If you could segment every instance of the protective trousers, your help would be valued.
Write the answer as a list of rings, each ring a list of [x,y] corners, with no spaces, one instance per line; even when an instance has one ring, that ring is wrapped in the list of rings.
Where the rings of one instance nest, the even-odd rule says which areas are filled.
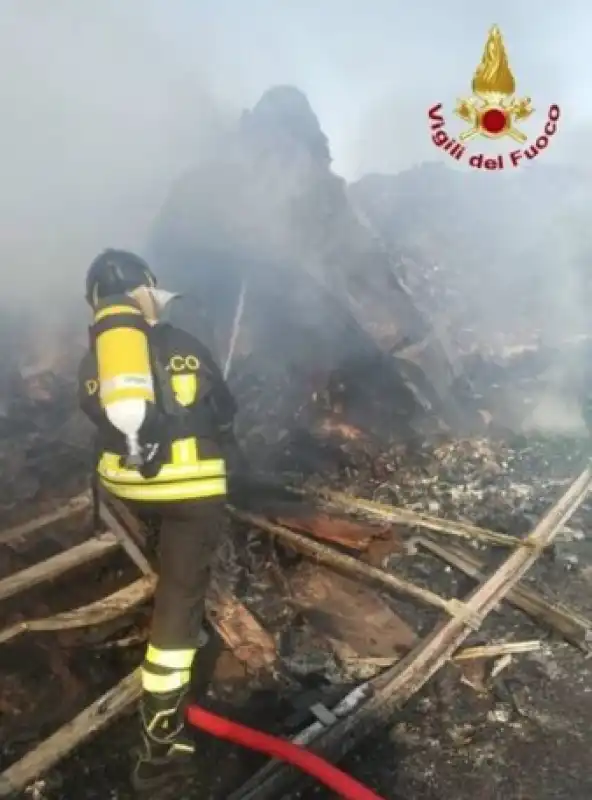
[[[190,678],[185,673],[191,668],[204,615],[204,606],[213,558],[224,535],[226,519],[223,500],[215,499],[171,506],[162,512],[158,548],[158,583],[155,594],[150,640],[144,667],[146,673],[144,688],[149,691],[167,691],[187,682]]]
[[[158,540],[158,578],[150,638],[142,670],[143,695],[140,707],[145,748],[132,775],[137,789],[152,789],[167,777],[170,767],[184,769],[191,766],[194,746],[184,721],[184,711],[191,680],[192,668],[204,615],[205,600],[213,559],[226,530],[226,523],[223,499],[197,501],[190,504],[172,504],[156,509],[160,517],[160,528]]]

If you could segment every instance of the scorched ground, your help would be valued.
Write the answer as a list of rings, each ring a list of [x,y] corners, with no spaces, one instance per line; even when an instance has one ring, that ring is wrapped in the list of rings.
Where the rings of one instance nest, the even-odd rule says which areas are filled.
[[[388,798],[426,797],[441,800],[480,797],[503,800],[589,797],[592,784],[587,764],[592,716],[589,663],[568,645],[549,637],[520,614],[506,607],[490,618],[473,642],[544,639],[543,651],[516,657],[490,691],[481,693],[460,680],[458,667],[448,667],[387,729],[348,759],[345,766]],[[453,519],[467,519],[488,528],[518,535],[528,530],[580,467],[585,455],[573,439],[509,437],[501,439],[464,440],[420,447],[399,445],[383,451],[350,439],[341,446],[347,466],[324,475],[321,483]],[[74,696],[61,695],[61,705],[83,706],[139,660],[142,648],[131,645],[106,650],[104,635],[98,644],[60,648],[47,640],[22,644],[4,653],[3,728],[10,745],[2,755],[6,765],[54,727],[60,715],[54,699],[67,685]],[[132,746],[136,727],[125,718],[78,752],[30,790],[29,796],[51,800],[74,797],[129,798],[127,749]],[[585,536],[592,514],[592,504],[585,504],[565,532],[559,545],[539,563],[529,580],[550,599],[560,600],[591,614],[590,587],[592,564]],[[209,701],[234,716],[277,730],[290,709],[277,701],[273,688],[246,681],[244,669],[226,653],[217,665],[217,695]],[[243,596],[273,630],[294,620],[274,582],[266,578],[278,557],[256,534],[250,534],[247,563],[251,584]],[[204,738],[204,786],[190,788],[196,798],[223,797],[256,767],[257,760]],[[473,583],[429,557],[402,549],[388,558],[391,568],[449,597],[464,593]],[[301,638],[286,654],[287,664],[298,665],[311,681],[351,679],[305,625]],[[429,630],[434,617],[406,601],[387,601],[420,634]],[[85,601],[80,584],[66,587],[58,604]],[[119,574],[111,568],[101,574],[108,588],[127,567],[122,561]],[[17,694],[24,664],[30,696],[22,698]],[[211,769],[212,759],[225,762],[224,781]],[[321,790],[310,790],[301,797],[326,797]],[[31,725],[31,708],[37,708],[39,727]],[[468,675],[468,681],[479,688],[480,676]],[[135,631],[141,630],[142,620],[135,620]],[[481,558],[492,552],[479,547]],[[15,718],[11,704],[22,712]],[[302,667],[304,651],[309,662]],[[492,554],[492,564],[501,556]]]

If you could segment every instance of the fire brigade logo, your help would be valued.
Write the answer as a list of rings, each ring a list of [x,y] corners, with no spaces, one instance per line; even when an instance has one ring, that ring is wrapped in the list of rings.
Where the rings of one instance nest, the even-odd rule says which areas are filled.
[[[472,126],[459,135],[462,142],[480,135],[490,138],[499,138],[508,136],[521,143],[527,140],[527,136],[515,126],[515,122],[526,119],[532,115],[533,111],[530,98],[519,99],[515,98],[515,80],[510,68],[501,33],[498,27],[494,26],[490,31],[481,62],[478,66],[472,82],[473,97],[459,100],[454,113]]]
[[[529,119],[534,113],[530,97],[517,97],[515,79],[511,69],[501,32],[498,26],[493,26],[489,32],[482,57],[472,80],[472,96],[458,100],[453,113],[467,125],[454,139],[444,130],[445,120],[441,113],[442,104],[434,105],[428,113],[433,133],[431,141],[456,160],[467,160],[470,166],[489,170],[502,169],[507,165],[515,167],[524,160],[531,160],[547,147],[551,137],[556,133],[560,110],[556,104],[548,109],[544,132],[528,147],[505,154],[495,154],[491,156],[487,153],[468,154],[464,143],[479,138],[494,140],[509,139],[521,145],[527,143],[528,137],[521,128],[521,123]]]

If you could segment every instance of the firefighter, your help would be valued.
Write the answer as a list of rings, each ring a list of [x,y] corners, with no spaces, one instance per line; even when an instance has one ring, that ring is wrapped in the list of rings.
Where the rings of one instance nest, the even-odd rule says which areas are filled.
[[[210,351],[196,336],[175,323],[175,296],[157,289],[154,275],[146,263],[134,253],[109,249],[93,260],[87,275],[86,296],[95,316],[90,332],[90,347],[80,366],[80,405],[97,430],[96,476],[101,487],[123,502],[138,515],[157,512],[159,520],[159,580],[156,591],[149,643],[142,668],[143,692],[140,704],[143,745],[131,777],[137,790],[150,790],[193,766],[194,745],[184,719],[192,668],[201,629],[210,565],[225,528],[224,502],[227,489],[225,450],[233,440],[234,400]]]

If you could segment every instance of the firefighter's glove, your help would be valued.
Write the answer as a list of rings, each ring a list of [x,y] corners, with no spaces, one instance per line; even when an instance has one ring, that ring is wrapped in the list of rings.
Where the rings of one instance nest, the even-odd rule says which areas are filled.
[[[160,471],[165,460],[162,446],[158,443],[146,445],[142,448],[142,462],[138,469],[144,479],[152,479],[156,477]]]

